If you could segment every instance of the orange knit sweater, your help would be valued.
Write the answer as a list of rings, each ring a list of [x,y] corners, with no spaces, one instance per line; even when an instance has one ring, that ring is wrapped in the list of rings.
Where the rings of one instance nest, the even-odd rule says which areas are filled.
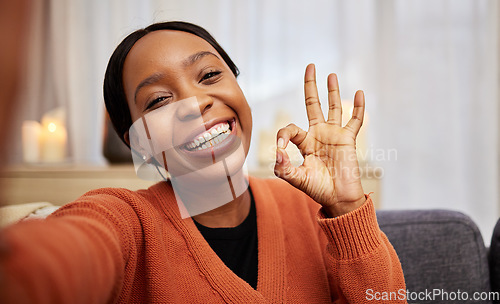
[[[1,303],[291,303],[367,303],[367,289],[377,292],[402,292],[405,287],[402,270],[395,251],[378,227],[371,199],[355,211],[334,219],[325,218],[318,205],[303,193],[280,180],[262,180],[251,178],[250,183],[256,206],[258,237],[258,282],[256,291],[225,266],[199,232],[191,218],[181,219],[170,183],[159,183],[146,190],[134,191],[107,188],[92,191],[84,195],[75,202],[64,206],[44,221],[31,220],[4,229],[2,237],[9,249],[8,254],[1,258]]]

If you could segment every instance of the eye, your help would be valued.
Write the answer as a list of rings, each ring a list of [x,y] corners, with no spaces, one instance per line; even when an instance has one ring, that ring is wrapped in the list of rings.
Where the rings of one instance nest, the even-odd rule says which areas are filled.
[[[204,74],[200,81],[200,83],[208,80],[213,81],[217,80],[219,75],[221,74],[221,71],[211,71],[205,74]]]
[[[169,100],[170,96],[162,96],[155,99],[148,103],[146,109],[144,110],[149,110],[153,108],[157,107],[161,104],[162,105],[168,104],[168,98]]]

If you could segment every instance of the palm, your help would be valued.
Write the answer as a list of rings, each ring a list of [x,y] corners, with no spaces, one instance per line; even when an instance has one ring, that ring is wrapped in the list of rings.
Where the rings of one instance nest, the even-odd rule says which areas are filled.
[[[365,200],[359,177],[359,167],[356,156],[355,139],[362,123],[364,108],[364,98],[362,92],[357,93],[355,99],[355,109],[352,118],[345,127],[341,127],[341,106],[337,80],[334,74],[330,75],[328,79],[329,101],[328,121],[324,120],[317,93],[314,72],[314,66],[310,66],[306,69],[305,86],[306,105],[309,122],[309,130],[306,132],[294,125],[290,125],[280,130],[278,134],[278,140],[277,163],[275,169],[276,174],[304,192],[335,215],[343,214],[358,206]],[[284,149],[289,141],[293,142],[299,149],[304,157],[304,163],[298,167],[293,167]]]

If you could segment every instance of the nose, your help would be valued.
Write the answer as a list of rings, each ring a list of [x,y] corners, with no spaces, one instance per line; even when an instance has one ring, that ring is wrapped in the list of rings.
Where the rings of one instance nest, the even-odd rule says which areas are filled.
[[[199,117],[203,115],[207,110],[211,108],[213,104],[213,100],[211,96],[205,95],[198,95],[193,97],[185,99],[185,100],[178,103],[179,107],[177,109],[176,114],[177,118],[181,121],[185,121],[194,119]]]

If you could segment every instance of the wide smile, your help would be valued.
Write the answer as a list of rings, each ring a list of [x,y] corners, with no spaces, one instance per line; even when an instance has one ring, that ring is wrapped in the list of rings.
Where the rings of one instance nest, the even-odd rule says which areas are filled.
[[[236,122],[235,118],[230,118],[232,119],[222,121],[214,124],[209,129],[194,136],[190,137],[190,140],[186,140],[186,143],[180,146],[182,151],[192,157],[211,157],[215,161],[215,157],[219,156],[227,152],[231,152],[237,148],[241,142],[236,135]]]
[[[185,144],[184,148],[190,151],[198,150],[199,151],[211,148],[220,143],[230,135],[231,131],[231,126],[229,121],[224,121],[226,122],[219,123],[215,125],[208,130],[198,135],[191,141]]]

